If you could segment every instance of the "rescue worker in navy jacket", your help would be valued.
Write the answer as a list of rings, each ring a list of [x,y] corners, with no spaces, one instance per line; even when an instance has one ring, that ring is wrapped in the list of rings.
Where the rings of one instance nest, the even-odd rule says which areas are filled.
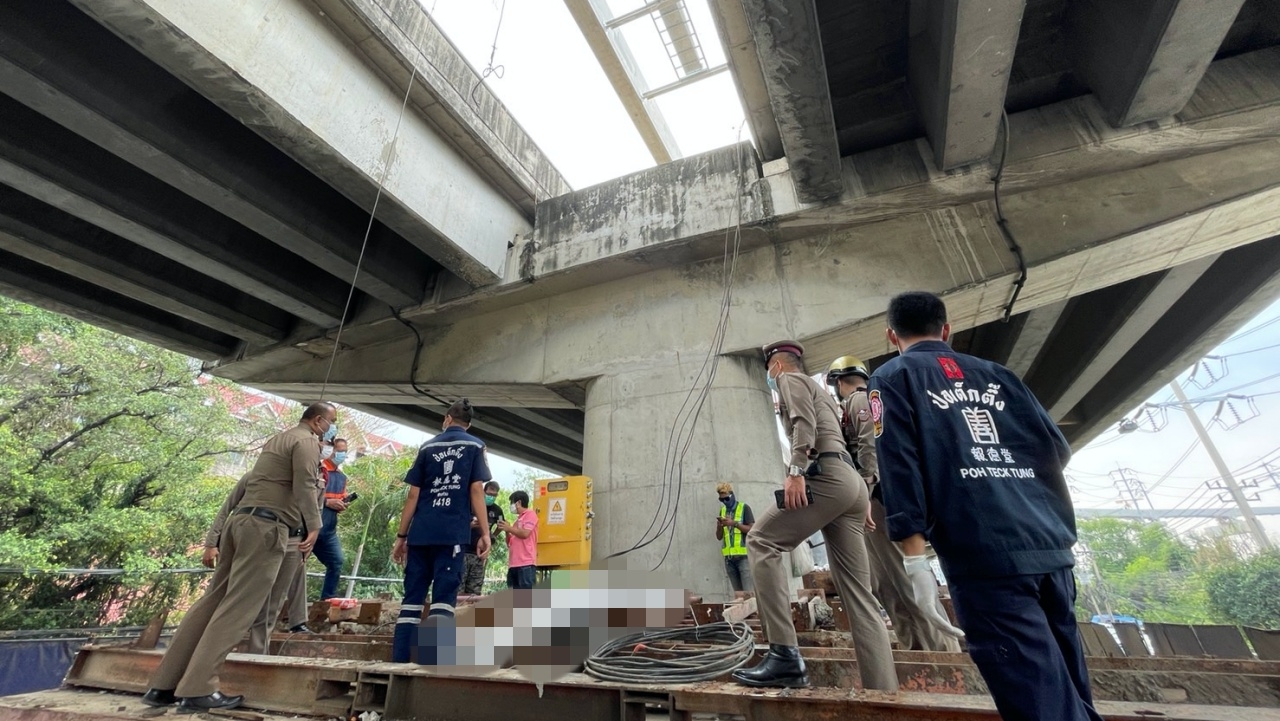
[[[444,431],[424,444],[405,479],[410,487],[402,512],[392,560],[405,566],[405,593],[394,636],[392,661],[402,663],[416,659],[421,664],[449,663],[453,644],[452,619],[464,569],[464,556],[471,543],[471,519],[487,514],[483,485],[492,478],[486,462],[484,442],[467,432],[474,413],[470,401],[463,399],[452,403],[442,425]],[[476,556],[486,558],[491,544],[489,527],[484,524],[475,546]],[[431,592],[431,603],[419,638],[419,627],[429,587]]]
[[[1034,396],[1011,371],[995,363],[952,351],[947,344],[950,332],[943,300],[929,293],[908,292],[890,300],[887,339],[901,354],[873,373],[869,398],[877,443],[881,486],[890,536],[903,544],[904,564],[919,599],[935,589],[925,550],[926,538],[934,545],[949,583],[955,611],[973,657],[1004,721],[1097,721],[1074,614],[1076,590],[1072,569],[1077,527],[1063,472],[1071,451],[1060,431]]]
[[[904,572],[902,548],[888,538],[879,482],[878,467],[868,393],[869,372],[861,360],[853,356],[844,356],[833,362],[828,371],[827,381],[841,401],[842,409],[841,428],[847,445],[858,471],[870,492],[869,519],[864,537],[871,562],[872,590],[891,619],[898,642],[905,649],[941,652],[957,652],[961,649],[955,638],[964,635],[949,623],[935,593],[930,604],[922,607],[917,605],[911,581]]]

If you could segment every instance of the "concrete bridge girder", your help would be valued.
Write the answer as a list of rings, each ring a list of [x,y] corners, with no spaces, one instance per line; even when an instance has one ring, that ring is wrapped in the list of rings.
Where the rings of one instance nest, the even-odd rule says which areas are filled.
[[[405,89],[390,87],[374,69],[351,58],[350,40],[334,29],[310,2],[253,0],[229,6],[180,0],[75,0],[78,7],[264,137],[368,211],[381,180],[385,188],[377,209],[379,220],[471,285],[484,285],[503,279],[509,241],[532,228],[522,209],[492,184],[435,129],[415,114],[407,112],[394,139]],[[306,57],[306,62],[282,63],[282,58]]]
[[[888,297],[906,286],[948,293],[957,330],[972,327],[1000,317],[1016,267],[996,228],[991,204],[984,202],[903,216],[815,235],[804,240],[753,249],[740,257],[726,351],[749,351],[775,335],[794,335],[809,343],[811,368],[819,369],[836,356],[851,352],[873,357],[885,351],[882,316]],[[1272,167],[1280,158],[1280,141],[1270,140],[1006,197],[1005,208],[1032,269],[1018,310],[1029,310],[1145,274],[1160,271],[1279,233],[1280,221],[1271,206],[1280,195]],[[419,381],[509,384],[548,383],[592,377],[706,348],[719,312],[721,263],[713,260],[640,274],[484,313],[474,311],[446,325],[430,327],[420,367],[429,369]],[[392,338],[380,344],[339,354],[333,374],[352,382],[404,382],[412,339]],[[317,382],[327,363],[290,361],[274,371],[259,367],[252,375],[257,384]]]

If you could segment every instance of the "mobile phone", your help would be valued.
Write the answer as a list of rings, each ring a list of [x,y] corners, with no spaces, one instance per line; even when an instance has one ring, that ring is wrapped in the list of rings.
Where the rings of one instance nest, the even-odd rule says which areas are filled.
[[[785,510],[785,494],[784,490],[780,489],[774,492],[777,508],[781,510]],[[811,506],[814,502],[814,499],[811,487],[806,484],[805,491],[805,496],[807,501]]]
[[[347,495],[344,500],[345,503],[349,504],[358,499],[359,495],[353,492],[353,493]]]

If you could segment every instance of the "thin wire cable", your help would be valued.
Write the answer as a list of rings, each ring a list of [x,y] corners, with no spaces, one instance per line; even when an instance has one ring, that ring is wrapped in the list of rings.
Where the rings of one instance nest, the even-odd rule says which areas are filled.
[[[1223,354],[1217,357],[1223,358],[1227,358],[1254,353],[1273,349],[1280,348],[1280,344],[1275,344],[1262,347],[1229,353]]]
[[[694,430],[717,376],[733,304],[733,280],[736,276],[737,266],[742,243],[742,206],[746,193],[746,178],[741,151],[737,159],[737,174],[739,178],[739,193],[737,197],[735,226],[732,233],[724,233],[724,260],[722,264],[724,283],[724,290],[721,297],[721,314],[703,368],[710,362],[710,368],[707,379],[691,412],[686,415],[680,431],[685,434],[685,441],[677,456],[672,458],[672,473],[675,477],[676,498],[670,515],[665,518],[658,531],[658,538],[667,533],[667,545],[653,570],[658,570],[667,560],[676,537],[675,527],[685,486],[685,459],[694,440]],[[741,141],[747,120],[743,120],[737,131],[737,140]]]
[[[335,339],[319,400],[323,401],[327,393],[327,388],[339,348],[341,339],[357,286],[358,279],[376,217],[376,211],[384,191],[385,182],[395,157],[400,129],[416,76],[416,66],[411,72],[397,120],[374,200],[347,298]]]
[[[609,642],[587,658],[584,664],[586,673],[602,680],[618,683],[655,684],[693,683],[712,681],[746,664],[754,654],[754,633],[746,623],[718,622],[690,628],[669,629],[632,634]],[[647,646],[658,644],[662,658],[643,654]],[[664,644],[696,644],[698,648],[682,648],[677,645],[669,647]]]
[[[491,53],[487,67],[481,72],[480,77],[473,87],[469,95],[472,105],[479,105],[475,94],[479,88],[489,76],[493,75],[500,79],[504,78],[505,68],[502,64],[494,65],[498,43],[498,39],[503,22],[505,11],[506,0],[503,0],[500,10],[499,18],[495,30]]]
[[[1170,478],[1175,471],[1180,467],[1201,444],[1200,438],[1196,438],[1183,453],[1163,475],[1149,487],[1145,490],[1149,494]]]
[[[1019,275],[1015,281],[1012,293],[1004,311],[1002,322],[1009,322],[1016,302],[1028,278],[1028,271],[1023,252],[1013,235],[1003,211],[1001,199],[1001,184],[1009,150],[1009,122],[1007,112],[1002,109],[1001,119],[1002,137],[1002,150],[1000,160],[993,178],[994,188],[993,193],[997,224],[1018,264]]]
[[[722,264],[724,287],[722,292],[720,316],[707,353],[691,387],[678,411],[669,436],[665,455],[662,494],[650,524],[637,543],[630,548],[610,555],[610,557],[622,556],[650,545],[668,533],[667,546],[654,568],[659,568],[669,555],[674,539],[674,527],[682,497],[683,481],[683,464],[692,443],[694,430],[717,374],[731,310],[733,284],[741,243],[742,219],[742,204],[745,194],[745,173],[740,153],[737,161],[739,182],[735,228],[731,231],[726,230],[724,257]],[[746,123],[745,119],[738,129],[739,143]],[[708,378],[698,389],[704,374]]]
[[[1277,316],[1247,331],[1242,332],[1230,337],[1220,344],[1221,346],[1239,339],[1249,336],[1270,326],[1280,322],[1280,316]]]

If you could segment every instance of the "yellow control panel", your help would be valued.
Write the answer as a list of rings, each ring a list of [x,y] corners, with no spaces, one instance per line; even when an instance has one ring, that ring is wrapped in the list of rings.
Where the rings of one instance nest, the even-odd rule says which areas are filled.
[[[591,559],[592,511],[592,480],[584,475],[536,480],[532,506],[538,517],[537,566],[542,567],[587,568]]]

